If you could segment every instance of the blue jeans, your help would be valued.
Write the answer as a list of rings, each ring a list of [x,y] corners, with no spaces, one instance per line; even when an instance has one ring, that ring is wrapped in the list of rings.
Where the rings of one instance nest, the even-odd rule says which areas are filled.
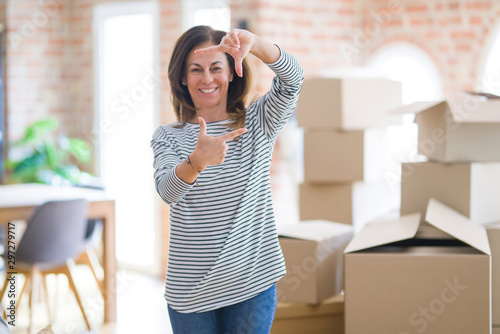
[[[168,310],[171,324],[174,334],[269,334],[270,332],[277,305],[277,297],[276,284],[273,284],[271,287],[252,298],[236,304],[205,312],[195,313],[181,313],[174,310],[168,305]]]

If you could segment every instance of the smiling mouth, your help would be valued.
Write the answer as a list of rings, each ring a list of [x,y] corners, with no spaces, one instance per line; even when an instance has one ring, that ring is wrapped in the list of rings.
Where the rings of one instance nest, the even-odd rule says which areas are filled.
[[[209,89],[200,89],[201,92],[207,94],[213,93],[217,88],[213,88]]]

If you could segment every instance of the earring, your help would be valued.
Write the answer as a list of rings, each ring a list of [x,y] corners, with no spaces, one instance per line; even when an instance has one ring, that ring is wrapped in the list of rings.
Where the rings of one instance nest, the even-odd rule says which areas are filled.
[[[188,84],[184,81],[182,81],[182,84],[185,86]]]
[[[233,81],[233,78],[232,78],[228,81],[231,82]]]

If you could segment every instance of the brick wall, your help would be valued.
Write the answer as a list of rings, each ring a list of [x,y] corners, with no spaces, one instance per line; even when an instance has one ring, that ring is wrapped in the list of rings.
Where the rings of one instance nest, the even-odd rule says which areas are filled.
[[[434,1],[414,0],[372,1],[364,0],[363,13],[363,27],[360,32],[366,38],[358,45],[363,45],[360,49],[365,59],[372,55],[381,47],[395,41],[404,41],[412,43],[419,47],[433,59],[441,75],[445,96],[451,96],[461,89],[473,89],[479,73],[481,65],[479,61],[486,51],[485,43],[488,39],[500,16],[500,2],[493,0],[476,1],[472,0],[438,0]]]
[[[339,45],[343,42],[349,42],[353,37],[353,30],[361,21],[360,1],[356,0],[345,0],[335,1],[313,0],[307,2],[299,0],[277,0],[273,1],[255,0],[249,1],[233,0],[231,5],[233,25],[237,26],[240,21],[246,20],[249,30],[268,40],[276,43],[294,55],[299,60],[305,71],[305,77],[319,76],[323,70],[341,66],[345,66],[344,58],[339,51]],[[257,87],[264,92],[269,86],[273,74],[263,65],[259,65],[258,71],[260,78]],[[361,54],[353,56],[352,65],[362,63]]]
[[[31,121],[51,115],[57,117],[68,134],[83,138],[92,146],[98,130],[94,128],[94,94],[93,87],[94,77],[92,23],[93,7],[98,4],[119,1],[91,0],[80,0],[76,1],[60,0],[35,1],[29,0],[2,0],[0,6],[6,8],[0,12],[6,17],[7,35],[6,42],[7,76],[6,80],[8,101],[7,115],[16,115],[8,118],[9,140],[14,140],[22,136],[22,129]],[[180,34],[180,2],[176,0],[160,0],[160,55],[162,71],[166,71],[169,55],[176,37]],[[161,98],[161,121],[166,121],[170,110],[168,92],[168,85],[164,73]],[[92,166],[88,166],[89,171],[93,171]]]
[[[21,1],[7,1],[5,9],[6,21],[6,54],[6,119],[8,131],[8,139],[13,140],[22,135],[25,124],[50,114],[64,122],[67,116],[66,112],[68,100],[62,93],[68,84],[65,69],[70,62],[68,45],[69,31],[66,21],[69,13],[66,7],[56,2],[42,5],[37,1],[19,0]]]

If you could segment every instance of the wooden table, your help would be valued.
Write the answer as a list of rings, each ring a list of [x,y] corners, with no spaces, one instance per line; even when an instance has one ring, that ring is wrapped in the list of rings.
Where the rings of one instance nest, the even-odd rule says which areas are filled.
[[[114,322],[116,319],[116,268],[115,245],[115,201],[107,196],[104,191],[98,190],[74,187],[57,187],[39,184],[20,184],[18,185],[0,185],[0,225],[7,225],[8,222],[16,220],[27,220],[32,213],[35,207],[40,205],[49,200],[58,200],[84,198],[89,202],[88,218],[103,219],[103,252],[104,286],[104,322]]]

